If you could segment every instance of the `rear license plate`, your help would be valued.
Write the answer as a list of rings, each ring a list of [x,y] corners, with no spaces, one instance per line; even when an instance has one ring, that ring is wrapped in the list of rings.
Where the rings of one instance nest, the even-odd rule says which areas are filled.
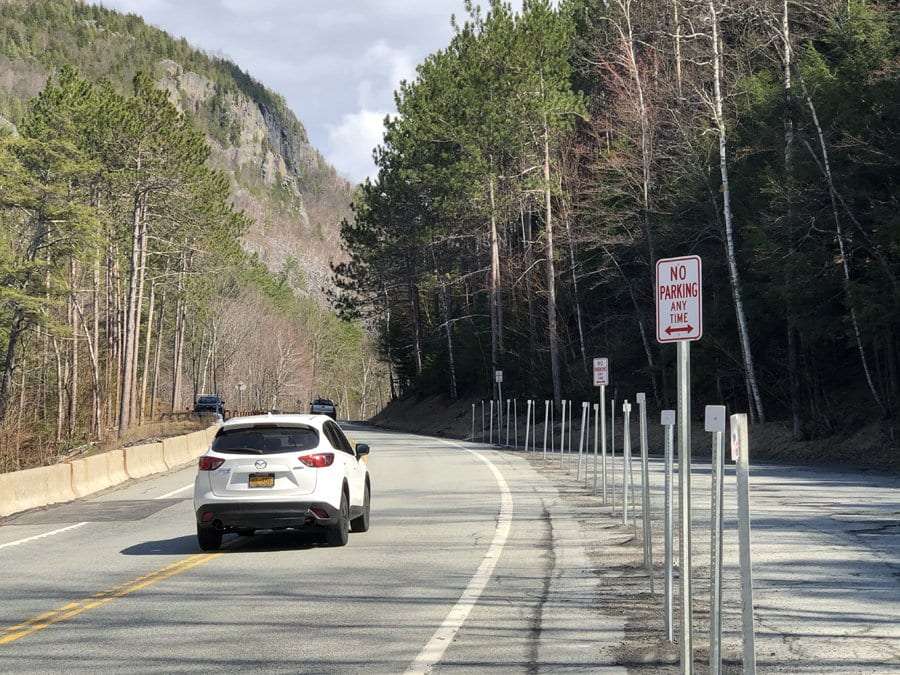
[[[274,487],[274,480],[275,478],[274,473],[251,473],[249,476],[249,488],[269,488]]]

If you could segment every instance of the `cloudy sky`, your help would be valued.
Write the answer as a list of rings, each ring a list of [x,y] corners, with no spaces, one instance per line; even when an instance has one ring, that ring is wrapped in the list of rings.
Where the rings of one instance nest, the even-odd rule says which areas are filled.
[[[281,93],[307,128],[312,141],[342,174],[357,182],[374,171],[370,151],[380,141],[383,116],[393,110],[393,92],[400,80],[413,77],[416,64],[431,52],[446,45],[451,35],[450,15],[463,13],[463,0],[98,0],[103,6],[141,15],[145,20],[209,52],[227,57],[266,85]]]

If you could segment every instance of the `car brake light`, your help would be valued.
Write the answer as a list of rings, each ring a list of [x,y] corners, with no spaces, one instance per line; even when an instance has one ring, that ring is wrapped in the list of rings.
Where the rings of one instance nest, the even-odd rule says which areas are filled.
[[[211,471],[216,469],[222,465],[226,460],[223,458],[208,456],[200,456],[198,465],[200,471]]]
[[[334,458],[334,453],[317,453],[315,454],[298,456],[298,459],[305,465],[312,468],[324,468],[332,465]]]

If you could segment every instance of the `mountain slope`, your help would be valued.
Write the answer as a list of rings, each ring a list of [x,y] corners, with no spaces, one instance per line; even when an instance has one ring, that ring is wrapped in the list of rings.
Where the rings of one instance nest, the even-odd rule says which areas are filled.
[[[304,127],[279,95],[269,90],[231,62],[208,55],[133,16],[73,0],[0,0],[0,116],[15,124],[21,117],[25,102],[40,91],[49,75],[64,64],[72,64],[91,79],[106,78],[126,92],[136,71],[150,71],[161,86],[168,90],[173,101],[204,129],[211,143],[213,164],[231,175],[233,202],[255,222],[243,243],[273,271],[298,268],[306,279],[294,282],[316,296],[327,279],[330,261],[340,255],[339,222],[349,211],[351,184],[341,178],[310,143]]]

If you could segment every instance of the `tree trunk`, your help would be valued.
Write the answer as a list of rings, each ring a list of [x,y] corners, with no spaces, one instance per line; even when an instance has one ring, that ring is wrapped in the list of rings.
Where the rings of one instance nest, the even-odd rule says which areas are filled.
[[[2,374],[0,374],[0,424],[4,421],[8,408],[8,404],[11,393],[13,376],[16,364],[16,352],[19,341],[25,329],[26,323],[25,312],[21,309],[16,309],[13,316],[4,356]]]
[[[492,369],[490,375],[495,390],[496,388],[494,373],[502,367],[501,325],[499,292],[500,276],[499,239],[497,229],[494,178],[493,174],[489,177],[490,217],[490,285],[491,343],[492,347],[491,356]],[[494,398],[498,398],[495,393]]]
[[[743,305],[743,294],[736,260],[727,159],[727,134],[724,115],[723,97],[721,84],[722,70],[722,56],[719,38],[719,19],[714,0],[709,0],[710,17],[712,28],[715,121],[717,126],[719,141],[719,161],[722,185],[723,216],[726,234],[726,254],[733,299],[748,388],[751,394],[751,412],[755,409],[757,419],[761,422],[765,422],[765,416],[755,370],[755,364],[750,345],[749,333]]]
[[[550,171],[549,125],[545,114],[543,124],[544,128],[543,149],[543,167],[545,210],[545,224],[547,267],[548,301],[547,311],[548,315],[548,337],[550,353],[553,394],[555,403],[559,405],[562,397],[561,392],[561,378],[559,356],[559,346],[557,320],[556,278],[555,263],[555,254],[553,236],[552,202]]]
[[[158,390],[159,377],[161,364],[161,356],[163,337],[163,331],[165,307],[165,292],[164,292],[159,306],[156,334],[157,335],[153,371],[153,376],[150,395],[149,414],[151,420],[155,419]]]
[[[886,408],[875,386],[863,344],[860,327],[852,294],[849,258],[849,253],[846,249],[843,231],[840,219],[827,145],[814,104],[801,78],[800,82],[803,89],[803,94],[810,112],[816,130],[822,156],[822,163],[829,191],[830,200],[835,227],[835,231],[842,265],[843,279],[843,286],[857,349],[867,385],[874,400],[883,414],[886,414]]]
[[[68,436],[72,437],[75,432],[78,412],[79,356],[79,334],[81,327],[80,313],[74,309],[77,302],[78,269],[75,259],[71,257],[69,270],[70,282],[71,325],[72,338],[70,352],[71,374],[68,393],[69,398],[68,415]]]
[[[155,297],[156,283],[151,283],[147,316],[147,325],[143,363],[143,368],[141,376],[140,392],[138,414],[139,424],[143,423],[146,410],[146,399],[150,353],[153,340],[153,326],[155,303]]]
[[[128,273],[128,290],[125,316],[123,354],[120,369],[120,384],[118,436],[120,436],[130,426],[132,409],[131,402],[133,387],[133,374],[136,332],[136,322],[138,313],[140,274],[142,247],[142,195],[135,195],[132,213],[132,227],[131,252]]]
[[[788,0],[782,0],[782,14],[781,37],[783,48],[783,78],[784,100],[783,125],[784,131],[784,176],[783,187],[786,197],[786,229],[788,241],[788,255],[785,267],[786,319],[788,380],[793,439],[798,441],[803,439],[802,420],[802,411],[797,351],[798,347],[797,316],[796,304],[794,296],[796,286],[794,261],[796,252],[795,231],[795,217],[793,200],[794,186],[794,106],[792,84],[792,43]]]

